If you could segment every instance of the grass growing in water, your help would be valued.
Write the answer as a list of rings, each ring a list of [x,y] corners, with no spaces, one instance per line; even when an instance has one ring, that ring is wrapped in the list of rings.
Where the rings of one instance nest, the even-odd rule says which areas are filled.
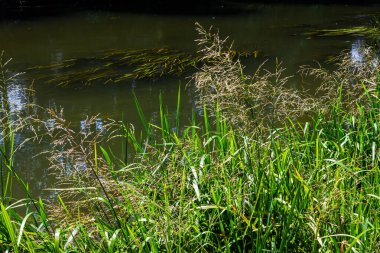
[[[136,99],[136,105],[148,138],[140,138],[128,126],[122,126],[122,135],[137,155],[134,160],[127,164],[113,157],[111,152],[100,145],[96,137],[73,143],[84,153],[84,157],[74,151],[72,159],[86,165],[87,169],[67,175],[70,180],[76,180],[76,187],[66,190],[83,195],[81,201],[70,202],[59,197],[59,205],[46,214],[42,201],[34,201],[39,211],[30,211],[23,214],[17,213],[18,205],[1,205],[0,230],[0,251],[109,252],[123,252],[130,251],[145,252],[172,251],[195,252],[225,251],[282,252],[378,252],[380,248],[380,189],[379,185],[380,139],[378,127],[380,123],[378,78],[379,72],[375,71],[370,90],[366,78],[359,80],[361,96],[367,98],[356,100],[355,105],[347,106],[347,94],[343,93],[341,80],[336,78],[337,95],[307,123],[300,123],[288,119],[280,129],[266,123],[260,132],[242,133],[229,116],[229,107],[223,106],[215,99],[214,108],[210,103],[204,110],[202,123],[194,117],[191,125],[180,132],[171,128],[177,124],[180,115],[171,123],[163,105],[160,106],[160,125],[153,125],[147,122]],[[61,124],[59,130],[65,137],[76,134]],[[161,138],[149,138],[158,132]],[[68,151],[74,146],[66,145]]]
[[[38,80],[42,80],[47,83],[60,86],[81,85],[90,85],[96,83],[118,83],[135,79],[158,79],[164,76],[180,76],[185,74],[202,64],[202,58],[200,54],[184,52],[179,50],[164,48],[152,48],[154,49],[132,50],[110,50],[103,52],[98,56],[87,58],[66,60],[62,62],[50,65],[43,66],[39,66],[28,69],[29,76]],[[231,51],[232,55],[237,58],[242,57],[252,57],[256,58],[258,52],[247,52]]]
[[[360,36],[371,39],[378,39],[380,35],[380,31],[379,27],[354,26],[356,27],[345,28],[329,29],[322,29],[310,32],[305,33],[305,35],[314,36],[319,36],[323,37],[327,36]]]

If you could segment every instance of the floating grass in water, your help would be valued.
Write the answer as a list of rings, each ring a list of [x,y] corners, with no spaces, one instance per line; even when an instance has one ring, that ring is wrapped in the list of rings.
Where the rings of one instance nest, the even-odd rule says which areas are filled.
[[[166,76],[180,76],[195,67],[202,62],[202,56],[196,53],[189,53],[173,49],[159,48],[154,49],[132,50],[108,50],[96,57],[66,60],[60,63],[50,65],[33,67],[29,69],[29,75],[35,79],[41,79],[51,84],[62,86],[77,84],[89,85],[95,82],[114,83],[135,79],[157,79]],[[258,52],[242,52],[232,51],[231,57],[256,57]]]
[[[380,37],[380,28],[376,27],[356,26],[354,27],[348,28],[326,29],[322,29],[309,32],[305,33],[305,35],[312,36],[319,36],[323,37],[332,36],[360,36],[365,37],[371,39],[376,39]]]

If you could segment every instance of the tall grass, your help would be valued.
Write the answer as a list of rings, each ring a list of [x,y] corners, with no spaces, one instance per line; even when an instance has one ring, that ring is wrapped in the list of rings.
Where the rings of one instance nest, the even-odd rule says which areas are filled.
[[[380,123],[378,79],[359,79],[361,99],[348,106],[342,83],[335,83],[338,91],[321,110],[317,110],[309,122],[303,123],[285,117],[281,127],[275,124],[263,124],[260,131],[243,132],[229,116],[234,111],[217,98],[203,107],[203,118],[194,116],[190,125],[179,131],[180,95],[175,118],[171,120],[162,102],[159,106],[160,120],[158,124],[150,123],[145,116],[136,96],[134,101],[144,129],[144,135],[137,134],[132,127],[113,121],[109,129],[113,138],[122,138],[127,144],[126,150],[131,154],[135,154],[133,159],[118,158],[100,141],[107,133],[76,132],[70,129],[62,114],[51,112],[57,125],[48,132],[52,137],[51,166],[65,179],[66,189],[59,189],[57,204],[45,205],[42,200],[32,201],[30,197],[15,203],[2,203],[0,221],[0,250],[11,252],[37,251],[58,252],[209,252],[213,251],[232,252],[380,252],[380,180],[379,176],[380,148],[379,128]],[[20,207],[31,201],[36,205],[22,213]],[[62,162],[61,156],[68,158]]]
[[[377,128],[379,123],[378,108],[368,111],[358,107],[360,113],[355,116],[343,113],[336,103],[331,112],[341,115],[340,119],[325,121],[321,113],[313,122],[302,126],[290,121],[287,127],[270,131],[266,142],[260,142],[250,137],[244,137],[229,127],[221,116],[215,120],[215,126],[206,126],[211,123],[206,117],[202,129],[195,124],[185,129],[181,137],[174,132],[168,132],[160,126],[151,126],[162,129],[162,141],[155,143],[142,143],[133,138],[129,138],[137,152],[145,150],[139,162],[122,166],[116,171],[113,164],[109,162],[106,168],[114,175],[98,177],[98,184],[93,184],[93,189],[83,188],[88,199],[81,199],[88,208],[84,211],[72,208],[73,203],[60,202],[60,206],[49,219],[44,215],[33,213],[20,216],[14,211],[18,206],[2,207],[2,233],[2,249],[36,250],[79,251],[216,251],[326,252],[349,252],[355,249],[359,252],[376,252],[380,249],[379,240],[380,197],[379,182],[379,138]],[[53,232],[48,232],[31,221],[31,217],[36,215],[50,225]],[[110,155],[103,149],[96,158],[108,160]],[[100,174],[94,166],[93,175]],[[162,121],[169,120],[164,114]],[[63,216],[67,222],[61,224]],[[152,151],[147,152],[147,144]]]
[[[306,116],[312,113],[318,106],[318,101],[313,99],[304,92],[297,90],[287,88],[292,77],[284,75],[284,68],[281,62],[276,61],[276,65],[274,70],[265,68],[265,62],[260,65],[252,75],[245,74],[243,67],[238,59],[233,58],[232,44],[228,44],[227,39],[220,38],[218,33],[211,28],[207,30],[197,23],[197,30],[199,34],[197,41],[200,48],[199,53],[203,56],[202,59],[205,63],[193,76],[194,86],[198,96],[197,100],[199,108],[205,105],[210,111],[214,110],[216,101],[219,103],[219,107],[221,111],[235,128],[239,127],[241,131],[251,132],[256,131],[260,131],[264,128],[281,124],[285,118],[290,118],[294,120],[302,116]]]

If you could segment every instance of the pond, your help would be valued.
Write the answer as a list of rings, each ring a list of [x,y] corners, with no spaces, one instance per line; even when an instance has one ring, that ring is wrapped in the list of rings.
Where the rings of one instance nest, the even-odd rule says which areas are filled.
[[[176,15],[152,15],[104,12],[77,12],[71,15],[37,18],[26,20],[8,20],[0,22],[0,50],[4,50],[6,58],[13,58],[8,68],[13,72],[27,72],[17,77],[8,91],[8,96],[12,111],[22,110],[27,102],[23,88],[33,83],[34,90],[33,101],[43,107],[63,108],[67,120],[71,121],[73,127],[79,129],[88,116],[97,115],[98,126],[101,127],[104,119],[111,118],[138,125],[139,121],[133,99],[132,91],[136,93],[148,118],[153,119],[158,118],[159,102],[159,93],[163,92],[164,102],[170,112],[175,113],[178,87],[182,82],[181,109],[184,116],[183,123],[185,125],[195,104],[190,85],[188,89],[183,89],[189,80],[186,76],[176,77],[165,77],[152,80],[128,80],[114,84],[110,83],[83,87],[79,84],[68,87],[60,87],[37,80],[33,82],[32,78],[28,75],[28,69],[35,66],[59,63],[69,59],[88,59],[110,49],[140,49],[163,48],[175,49],[187,52],[195,52],[197,47],[194,41],[197,37],[194,24],[198,22],[205,27],[214,26],[220,30],[221,37],[229,36],[237,50],[253,52],[259,50],[259,57],[243,60],[248,74],[260,63],[267,59],[272,63],[276,57],[283,62],[289,74],[294,74],[300,65],[311,64],[316,60],[321,62],[345,49],[351,50],[353,60],[360,59],[359,49],[364,44],[364,38],[352,36],[328,37],[312,37],[304,34],[316,29],[345,27],[365,25],[369,23],[373,16],[380,14],[380,6],[307,5],[251,5],[248,10],[240,14],[208,16]],[[28,144],[18,154],[17,167],[20,174],[30,185],[33,195],[48,197],[51,193],[43,190],[52,187],[55,181],[54,176],[49,176],[48,163],[42,156],[35,156],[46,148],[46,144]],[[303,83],[297,78],[288,85],[297,88],[316,89],[313,83]],[[15,142],[21,143],[26,136],[18,135]]]

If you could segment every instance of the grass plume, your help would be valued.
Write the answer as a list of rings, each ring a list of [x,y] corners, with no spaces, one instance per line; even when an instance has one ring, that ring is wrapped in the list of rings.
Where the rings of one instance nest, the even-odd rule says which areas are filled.
[[[290,78],[284,75],[284,68],[280,62],[276,62],[275,71],[266,70],[263,63],[252,76],[246,75],[239,60],[231,56],[232,45],[228,45],[227,39],[221,39],[218,34],[211,29],[207,30],[197,23],[197,30],[199,34],[198,44],[200,48],[199,53],[203,55],[202,59],[205,63],[193,76],[196,92],[198,95],[198,106],[202,107],[204,105],[211,110],[215,109],[217,102],[221,111],[233,125],[249,131],[270,125],[276,125],[281,122],[286,118],[296,119],[312,111],[316,108],[316,101],[309,97],[305,93],[285,87]]]

